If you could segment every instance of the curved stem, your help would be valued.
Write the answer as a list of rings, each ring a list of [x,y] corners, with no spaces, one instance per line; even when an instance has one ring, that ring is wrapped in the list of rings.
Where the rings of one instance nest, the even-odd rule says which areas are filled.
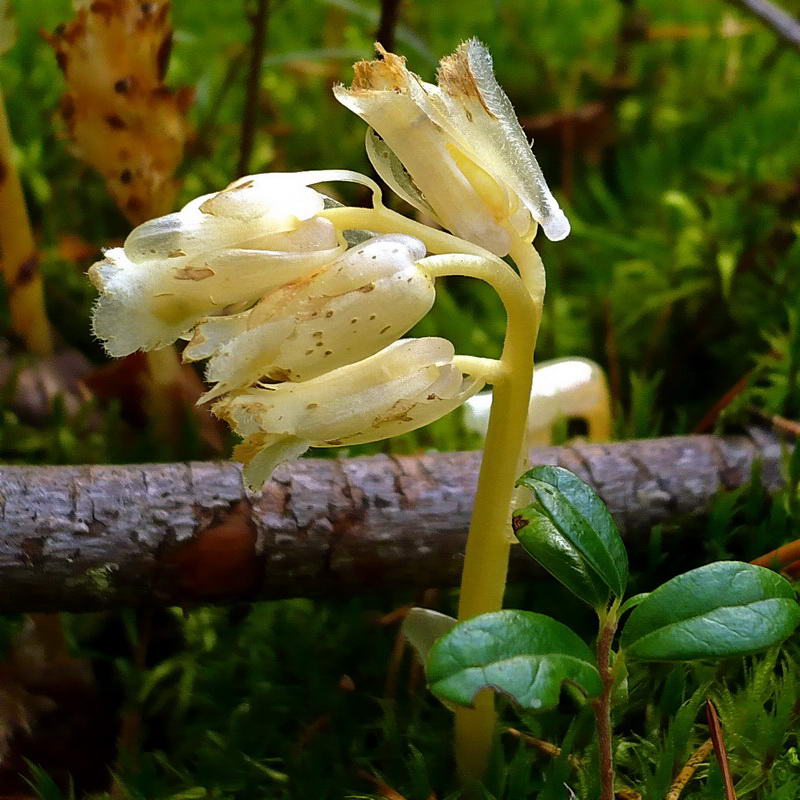
[[[365,209],[345,207],[320,212],[340,229],[361,229],[382,233],[404,233],[419,238],[434,255],[418,262],[433,276],[462,275],[486,281],[494,288],[506,308],[507,326],[501,361],[505,374],[496,376],[492,405],[464,559],[458,617],[462,620],[501,609],[505,589],[510,543],[510,522],[514,484],[522,464],[533,371],[533,353],[539,326],[544,289],[544,271],[537,253],[529,242],[518,240],[510,253],[520,269],[522,279],[499,258],[478,246],[406,218],[385,208]],[[475,708],[456,710],[456,757],[459,774],[465,782],[480,779],[485,773],[494,733],[496,718],[492,693],[485,690],[476,699]]]
[[[385,207],[381,206],[374,208],[340,207],[327,209],[318,213],[318,217],[328,218],[339,230],[366,230],[380,234],[389,233],[401,233],[416,237],[423,242],[431,253],[438,254],[460,253],[478,256],[492,262],[505,270],[511,271],[502,259],[479,246],[466,241],[445,232],[415,221]]]
[[[541,319],[541,310],[543,306],[546,287],[546,275],[542,260],[538,252],[530,241],[518,239],[513,244],[509,254],[519,270],[521,277],[526,288],[539,312],[536,322],[536,330],[534,334],[534,346],[538,333],[538,329]]]
[[[505,375],[495,382],[492,405],[482,463],[464,559],[458,616],[461,620],[500,609],[504,594],[510,544],[510,519],[514,485],[522,462],[533,371],[533,352],[541,310],[511,269],[495,269],[493,263],[467,255],[430,256],[420,262],[432,275],[459,274],[486,280],[494,287],[506,307],[508,321],[501,363],[505,369]],[[492,694],[484,691],[476,699],[474,709],[457,709],[456,714],[456,753],[461,779],[478,779],[484,774],[491,748],[496,718]]]
[[[453,364],[462,372],[468,375],[481,377],[487,384],[495,384],[508,377],[508,370],[501,360],[465,355],[456,355],[453,359]]]

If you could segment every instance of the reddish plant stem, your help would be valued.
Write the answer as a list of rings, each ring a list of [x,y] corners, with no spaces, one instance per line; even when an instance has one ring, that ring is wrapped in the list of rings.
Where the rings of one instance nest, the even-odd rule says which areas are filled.
[[[618,613],[615,605],[602,619],[597,645],[597,661],[603,685],[603,691],[599,698],[593,702],[598,739],[601,785],[601,800],[614,800],[614,774],[612,740],[611,707],[611,698],[614,682],[614,676],[611,664],[611,647],[618,623]]]

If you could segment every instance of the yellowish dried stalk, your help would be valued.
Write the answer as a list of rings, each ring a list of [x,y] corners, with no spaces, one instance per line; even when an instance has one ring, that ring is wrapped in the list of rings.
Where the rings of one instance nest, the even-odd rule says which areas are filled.
[[[174,173],[181,160],[190,129],[185,115],[194,98],[192,88],[170,89],[163,82],[171,50],[172,32],[169,20],[170,3],[166,0],[143,3],[138,0],[97,0],[77,3],[76,17],[48,38],[66,80],[66,92],[61,101],[61,112],[76,156],[96,169],[104,177],[109,192],[132,225],[171,211],[178,186]],[[170,405],[175,393],[170,390],[180,383],[181,367],[177,353],[171,347],[157,355],[147,354],[150,377],[148,404],[153,411]],[[167,436],[174,435],[176,428],[168,422],[174,415],[157,413],[154,417]]]
[[[29,351],[37,355],[46,356],[52,352],[51,330],[46,314],[38,256],[19,178],[13,158],[13,143],[5,111],[5,104],[0,91],[0,250],[2,254],[3,274],[7,285],[12,329],[23,341]]]
[[[61,112],[76,155],[94,168],[104,177],[109,191],[128,220],[134,224],[171,211],[177,187],[174,172],[182,158],[184,146],[190,130],[185,115],[194,95],[190,88],[170,89],[163,82],[171,48],[172,32],[169,22],[170,3],[163,0],[144,3],[134,0],[96,0],[90,3],[79,3],[75,18],[48,37],[66,81],[66,91],[61,104]]]

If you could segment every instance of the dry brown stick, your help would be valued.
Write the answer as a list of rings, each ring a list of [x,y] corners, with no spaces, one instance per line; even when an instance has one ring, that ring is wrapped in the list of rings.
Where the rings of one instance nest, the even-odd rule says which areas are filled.
[[[393,51],[395,46],[395,41],[396,29],[398,22],[400,7],[403,0],[381,0],[381,9],[379,21],[375,36],[376,40],[388,51]]]
[[[783,9],[768,0],[732,0],[738,5],[756,16],[784,41],[800,51],[800,22]]]
[[[353,593],[371,590],[457,585],[461,569],[463,549],[480,459],[478,452],[391,457],[376,456],[347,459],[306,459],[281,466],[259,496],[245,495],[238,466],[225,462],[132,466],[0,467],[0,611],[86,610],[149,603],[178,604]],[[759,460],[765,487],[774,490],[780,485],[781,445],[774,435],[753,429],[748,436],[696,436],[536,449],[531,452],[531,463],[556,463],[572,470],[599,490],[627,537],[661,522],[703,512],[719,490],[747,484],[754,461]],[[511,564],[517,576],[531,573],[532,563],[516,550]]]
[[[664,800],[678,800],[685,787],[694,775],[699,766],[708,758],[713,749],[713,743],[711,739],[708,739],[699,745],[689,758],[674,780]]]
[[[513,736],[529,746],[548,756],[555,758],[559,757],[562,751],[559,746],[547,741],[539,739],[514,728],[507,728],[504,732]],[[642,800],[641,794],[629,786],[616,787],[615,794],[615,800]],[[581,758],[571,753],[568,757],[568,762],[573,768],[577,768],[581,766]]]
[[[239,176],[249,174],[250,164],[258,121],[259,99],[262,67],[266,43],[267,29],[270,5],[270,0],[257,0],[256,10],[250,15],[252,35],[250,47],[250,59],[245,92],[245,105],[243,110],[240,141],[240,153],[237,170]]]

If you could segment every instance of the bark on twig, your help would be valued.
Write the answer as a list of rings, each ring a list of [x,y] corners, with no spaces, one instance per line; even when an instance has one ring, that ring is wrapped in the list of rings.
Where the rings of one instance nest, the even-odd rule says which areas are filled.
[[[756,16],[785,42],[800,51],[800,22],[783,9],[768,0],[732,0],[736,4]]]
[[[154,603],[187,604],[248,599],[356,593],[365,590],[456,585],[458,580],[480,456],[478,452],[393,457],[379,456],[344,459],[306,459],[280,467],[260,495],[246,496],[237,464],[203,463],[132,466],[0,467],[0,611],[75,611]],[[747,483],[754,460],[761,460],[764,485],[773,490],[780,485],[781,446],[774,436],[754,429],[749,436],[693,436],[532,450],[531,463],[559,463],[596,487],[628,537],[667,519],[703,512],[717,491]],[[533,566],[517,551],[511,565],[518,576]]]

